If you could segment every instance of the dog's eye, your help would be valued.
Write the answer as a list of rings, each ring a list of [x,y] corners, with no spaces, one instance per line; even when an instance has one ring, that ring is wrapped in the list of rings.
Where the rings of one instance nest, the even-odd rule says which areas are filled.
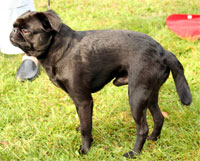
[[[23,29],[21,30],[23,34],[29,34],[31,32],[26,29]]]

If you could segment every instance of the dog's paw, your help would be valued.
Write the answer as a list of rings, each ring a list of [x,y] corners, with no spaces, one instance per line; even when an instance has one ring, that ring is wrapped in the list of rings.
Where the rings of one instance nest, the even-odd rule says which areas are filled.
[[[158,137],[151,135],[147,137],[147,140],[158,141],[156,140],[160,137],[158,135]]]
[[[84,155],[82,154],[87,154],[87,153],[89,150],[89,148],[83,148],[83,146],[81,146],[79,150],[79,154]]]
[[[82,154],[86,154],[89,150],[91,146],[92,141],[93,143],[93,138],[91,137],[89,142],[84,142],[84,144],[80,146],[79,153]]]
[[[135,158],[138,153],[137,153],[133,151],[130,151],[122,155],[125,157],[128,158]]]

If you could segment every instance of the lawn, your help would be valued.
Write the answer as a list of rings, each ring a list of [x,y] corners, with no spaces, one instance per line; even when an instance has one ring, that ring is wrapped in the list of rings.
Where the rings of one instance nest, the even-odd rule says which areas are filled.
[[[132,118],[128,102],[127,86],[120,87],[116,87],[110,83],[102,91],[93,94],[94,102],[93,129],[94,142],[88,154],[83,156],[78,153],[81,142],[80,133],[75,130],[79,125],[79,121],[74,104],[70,98],[62,90],[55,87],[49,80],[43,68],[41,66],[40,76],[32,82],[23,82],[16,81],[15,76],[16,71],[21,62],[22,55],[10,56],[0,53],[0,111],[1,115],[0,120],[0,161],[22,160],[31,161],[45,160],[54,161],[106,161],[129,160],[121,156],[126,152],[132,149],[136,138],[136,126]],[[177,56],[185,68],[185,75],[188,81],[193,97],[193,103],[188,107],[181,105],[177,95],[173,79],[171,75],[160,91],[159,102],[160,107],[166,116],[162,132],[161,137],[157,142],[147,141],[141,154],[137,156],[136,161],[181,160],[194,160],[198,161],[200,157],[200,59],[200,40],[193,42],[179,38],[166,27],[165,20],[170,14],[177,13],[186,13],[199,14],[200,0],[100,0],[51,0],[51,9],[55,10],[60,16],[64,23],[68,24],[73,30],[112,29],[125,29],[137,31],[148,34]],[[34,0],[37,11],[43,11],[47,10],[47,0]],[[152,131],[153,123],[152,118],[148,110],[147,116],[150,132]]]

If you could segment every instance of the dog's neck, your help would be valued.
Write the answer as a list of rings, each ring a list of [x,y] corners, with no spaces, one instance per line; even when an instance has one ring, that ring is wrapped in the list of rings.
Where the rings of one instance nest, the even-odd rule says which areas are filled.
[[[61,32],[58,32],[52,33],[52,39],[51,37],[50,42],[48,48],[44,49],[46,50],[38,56],[37,57],[39,60],[44,61],[46,59],[51,57],[55,55],[62,54],[59,49],[62,44],[62,41],[65,39],[71,39],[71,35],[67,35],[63,32],[65,32],[65,30],[63,30],[64,26],[63,24],[63,26],[60,31]],[[55,53],[57,54],[54,54]]]
[[[51,64],[55,64],[61,60],[63,56],[69,54],[74,45],[80,40],[77,39],[77,35],[76,31],[73,30],[64,24],[63,24],[61,28],[60,32],[56,32],[52,37],[49,47],[47,48],[45,52],[44,52],[39,56],[37,58],[42,66],[46,69],[47,72],[51,66]],[[63,44],[64,43],[66,44]]]

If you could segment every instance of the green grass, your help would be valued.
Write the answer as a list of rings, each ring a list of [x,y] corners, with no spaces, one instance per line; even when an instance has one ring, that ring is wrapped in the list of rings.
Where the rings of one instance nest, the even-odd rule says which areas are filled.
[[[15,80],[15,74],[17,69],[21,62],[22,55],[10,56],[0,53],[0,151],[0,160],[5,161],[17,160],[36,161],[40,160],[59,161],[63,160],[84,161],[102,160],[106,161],[127,160],[121,156],[132,148],[136,138],[136,131],[135,124],[132,118],[128,102],[127,90],[127,86],[116,88],[110,83],[104,89],[97,93],[93,94],[94,100],[93,133],[94,139],[91,149],[87,155],[81,156],[77,153],[81,142],[80,133],[74,129],[79,126],[79,120],[73,103],[69,97],[61,90],[55,87],[49,80],[43,68],[41,68],[41,74],[35,81],[22,83]],[[190,107],[182,106],[177,95],[172,77],[171,75],[160,91],[159,103],[161,110],[167,112],[169,116],[165,121],[161,137],[157,142],[147,141],[141,154],[135,160],[141,161],[154,160],[152,161],[165,160],[194,160],[198,161],[200,157],[200,59],[200,41],[191,42],[178,37],[169,30],[166,26],[165,21],[168,15],[175,13],[188,13],[199,14],[200,1],[196,0],[119,0],[51,0],[51,8],[57,12],[65,23],[75,30],[108,29],[126,29],[133,30],[145,33],[153,37],[167,49],[174,53],[182,63],[185,69],[185,73],[191,89],[193,97],[193,103]],[[47,9],[47,0],[34,0],[37,11],[43,11]],[[151,133],[153,125],[152,118],[148,111],[147,117]],[[1,144],[5,141],[6,145]]]

